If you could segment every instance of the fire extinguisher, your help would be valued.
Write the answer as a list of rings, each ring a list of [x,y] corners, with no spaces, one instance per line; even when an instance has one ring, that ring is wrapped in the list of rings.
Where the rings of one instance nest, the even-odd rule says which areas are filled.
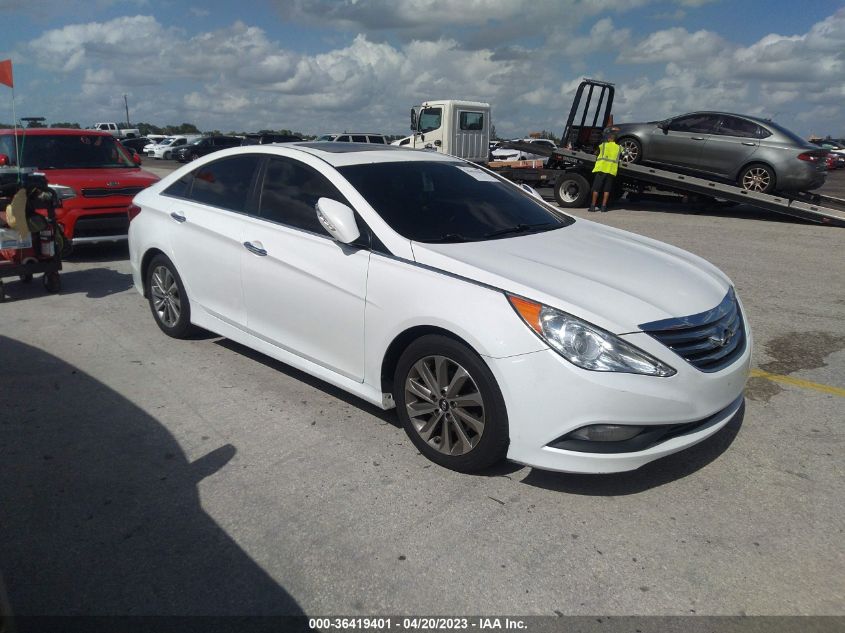
[[[42,257],[53,257],[55,253],[55,241],[52,227],[48,226],[47,228],[39,232],[40,238],[40,248]]]

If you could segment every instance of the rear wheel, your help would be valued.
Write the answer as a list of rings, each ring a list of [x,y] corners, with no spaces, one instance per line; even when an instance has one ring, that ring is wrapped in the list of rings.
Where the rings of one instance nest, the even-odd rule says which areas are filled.
[[[484,469],[504,458],[509,442],[507,416],[503,398],[494,377],[482,359],[472,350],[456,340],[440,335],[428,335],[414,341],[400,357],[394,378],[394,393],[399,417],[409,437],[422,454],[439,465],[462,472],[472,472]]]
[[[554,196],[558,204],[564,208],[574,208],[586,206],[590,191],[590,185],[585,177],[576,173],[565,173],[560,176],[555,184],[554,191]]]
[[[774,190],[776,182],[775,173],[770,167],[762,164],[755,164],[747,167],[741,172],[738,179],[738,183],[741,188],[748,191],[763,193],[769,193]]]
[[[147,286],[151,311],[157,324],[164,333],[175,338],[186,338],[193,332],[194,328],[190,321],[190,305],[182,282],[172,262],[165,255],[157,255],[150,264],[147,275]]]
[[[620,147],[620,161],[623,163],[636,164],[642,161],[642,145],[638,140],[632,137],[626,137],[619,140],[618,143]]]

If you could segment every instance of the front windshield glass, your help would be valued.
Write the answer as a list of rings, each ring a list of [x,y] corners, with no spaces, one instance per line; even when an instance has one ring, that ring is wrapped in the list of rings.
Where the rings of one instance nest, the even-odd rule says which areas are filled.
[[[105,168],[128,167],[136,167],[127,150],[118,144],[112,136],[90,135],[32,135],[20,134],[17,139],[22,158],[22,166],[43,169]],[[15,164],[14,138],[6,135],[3,139],[3,151],[9,155],[11,162]]]
[[[407,239],[433,243],[451,243],[497,239],[557,229],[572,223],[573,219],[555,213],[535,198],[494,175],[467,163],[431,161],[409,161],[354,165],[338,168],[339,172],[349,181],[392,228]]]
[[[424,108],[421,112],[419,118],[419,132],[424,133],[438,129],[441,125],[442,112],[442,108],[436,107],[438,108]]]

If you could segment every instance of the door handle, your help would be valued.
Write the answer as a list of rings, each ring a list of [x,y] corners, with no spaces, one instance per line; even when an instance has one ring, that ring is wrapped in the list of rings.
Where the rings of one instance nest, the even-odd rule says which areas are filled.
[[[268,254],[266,250],[250,242],[244,242],[243,244],[246,249],[255,254],[261,256],[265,256]]]
[[[704,137],[691,137],[691,140],[702,141],[700,140],[705,140]]]
[[[186,217],[182,215],[175,212],[171,212],[170,215],[173,219],[180,223],[182,223],[186,221]]]
[[[749,146],[756,146],[756,143],[752,142],[742,142],[742,145]]]

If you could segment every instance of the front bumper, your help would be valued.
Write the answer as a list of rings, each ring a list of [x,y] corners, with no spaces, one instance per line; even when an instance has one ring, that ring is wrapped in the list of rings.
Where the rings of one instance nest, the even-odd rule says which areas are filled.
[[[732,419],[742,405],[744,388],[751,360],[751,337],[746,323],[749,338],[744,353],[733,363],[719,372],[707,373],[699,371],[645,334],[628,335],[624,338],[676,368],[678,374],[667,378],[608,372],[596,372],[579,369],[551,350],[500,359],[485,357],[503,393],[509,418],[510,444],[507,457],[513,461],[547,470],[578,473],[610,473],[634,470],[652,461],[692,446],[716,433]],[[606,453],[593,453],[555,448],[548,446],[574,429],[593,424],[615,424],[647,426],[684,424],[699,423],[686,432],[638,451]]]

